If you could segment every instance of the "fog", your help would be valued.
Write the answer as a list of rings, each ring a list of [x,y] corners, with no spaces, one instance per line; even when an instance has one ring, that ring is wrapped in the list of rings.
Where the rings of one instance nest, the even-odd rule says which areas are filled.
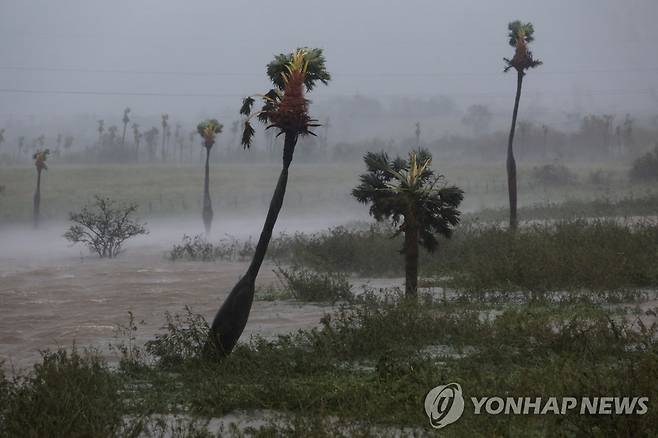
[[[495,113],[495,125],[507,125],[515,82],[514,74],[502,74],[503,58],[512,54],[505,35],[508,21],[518,18],[535,23],[536,35],[532,50],[545,64],[529,74],[524,86],[523,110],[527,118],[541,117],[564,127],[569,112],[653,115],[658,101],[658,29],[654,26],[658,5],[655,1],[504,1],[473,0],[457,2],[405,1],[264,2],[170,1],[32,1],[0,1],[0,115],[5,126],[41,125],[43,130],[67,129],[93,137],[95,119],[119,119],[124,108],[129,105],[136,120],[148,120],[166,112],[187,125],[209,115],[225,120],[236,119],[241,96],[264,90],[268,85],[264,67],[273,55],[303,45],[324,48],[333,80],[312,93],[314,116],[335,120],[335,141],[348,141],[375,136],[402,138],[405,127],[417,119],[425,119],[425,134],[432,137],[454,128],[450,115],[457,121],[470,104],[485,104]],[[368,106],[360,108],[353,96],[374,99],[397,115],[393,123],[368,122]],[[413,108],[442,96],[451,105],[438,117],[428,118],[420,114],[410,114],[404,106]],[[353,108],[346,116],[344,107]]]

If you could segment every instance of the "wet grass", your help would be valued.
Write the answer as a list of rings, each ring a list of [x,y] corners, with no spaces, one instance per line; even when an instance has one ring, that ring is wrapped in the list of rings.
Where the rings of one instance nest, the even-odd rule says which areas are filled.
[[[207,436],[203,420],[237,412],[276,412],[286,416],[245,430],[224,429],[223,436],[384,436],[389,433],[429,435],[431,431],[423,409],[423,399],[431,387],[448,382],[460,382],[467,396],[647,396],[651,401],[646,415],[475,415],[468,408],[459,421],[445,429],[446,436],[649,436],[658,429],[658,412],[653,404],[658,396],[658,329],[642,312],[597,304],[585,294],[578,298],[541,296],[502,305],[468,294],[449,300],[426,295],[412,302],[392,291],[382,296],[368,291],[324,317],[319,327],[269,339],[254,337],[240,344],[229,358],[220,362],[207,361],[195,353],[207,330],[207,322],[190,312],[167,319],[166,331],[139,353],[130,348],[118,368],[110,368],[91,352],[48,353],[29,375],[15,379],[2,378],[0,436],[121,436],[166,427],[155,423],[156,416],[167,414],[190,420],[176,426],[179,436]]]
[[[569,220],[548,224],[538,224],[521,228],[517,234],[511,234],[503,227],[470,223],[461,226],[449,240],[442,239],[437,252],[431,254],[422,251],[420,259],[420,272],[431,284],[446,286],[454,289],[476,292],[501,291],[605,291],[658,286],[658,226],[651,222],[627,225],[605,220]],[[273,245],[272,256],[279,261],[323,272],[343,272],[366,277],[403,275],[402,241],[400,237],[392,238],[394,231],[378,226],[362,229],[338,227],[323,233],[294,235],[281,237]]]
[[[540,203],[519,208],[519,214],[520,221],[537,221],[573,219],[582,218],[623,218],[645,216],[658,216],[658,194],[649,194],[639,196],[626,196],[619,199],[612,199],[604,197],[588,200],[570,199],[559,202]],[[492,209],[488,208],[472,213],[466,214],[467,219],[492,222],[503,222],[508,220],[509,214],[508,210],[504,208]]]

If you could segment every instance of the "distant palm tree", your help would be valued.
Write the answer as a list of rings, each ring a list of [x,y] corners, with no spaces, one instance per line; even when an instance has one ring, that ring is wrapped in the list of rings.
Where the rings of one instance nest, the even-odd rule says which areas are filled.
[[[72,146],[74,142],[75,138],[71,135],[67,135],[64,139],[64,141],[63,148],[68,152]]]
[[[398,233],[404,233],[404,244],[402,251],[405,257],[405,296],[414,298],[417,294],[419,244],[429,251],[437,250],[438,242],[434,234],[450,237],[453,229],[460,221],[460,212],[458,208],[463,198],[463,191],[455,186],[446,186],[443,182],[443,176],[434,174],[430,167],[432,158],[428,151],[422,150],[410,152],[408,161],[399,157],[391,161],[385,152],[375,153],[369,152],[363,157],[368,171],[360,176],[361,182],[351,193],[361,203],[370,204],[370,214],[378,221],[390,220],[397,227]]]
[[[174,134],[175,144],[178,145],[179,149],[179,162],[182,163],[183,159],[183,149],[184,143],[181,136],[181,130],[182,126],[180,123],[176,123],[175,128]]]
[[[0,129],[0,150],[2,147],[2,145],[5,141],[5,129],[3,128],[4,129]]]
[[[513,149],[513,143],[522,85],[526,70],[540,66],[542,62],[533,58],[533,53],[528,49],[528,44],[534,40],[533,34],[534,30],[532,23],[523,23],[517,20],[508,24],[508,34],[510,46],[515,47],[515,56],[511,59],[503,58],[507,65],[503,71],[506,72],[513,68],[517,71],[517,87],[511,126],[508,141],[507,160],[508,191],[510,207],[510,217],[509,226],[512,231],[516,230],[518,225],[517,210],[517,189],[516,166]]]
[[[131,111],[129,107],[125,107],[122,120],[123,126],[122,138],[121,145],[122,149],[124,148],[125,144],[125,140],[128,123],[130,122],[130,119],[128,115]]]
[[[220,355],[227,355],[232,351],[243,331],[249,316],[255,289],[255,281],[268,247],[277,218],[283,203],[288,177],[288,170],[293,158],[294,151],[299,137],[310,134],[315,135],[309,130],[313,127],[318,126],[308,113],[308,101],[305,97],[305,91],[311,91],[319,80],[326,85],[331,78],[325,67],[325,59],[321,49],[300,48],[289,54],[279,54],[267,67],[267,73],[275,88],[260,97],[263,103],[261,110],[251,115],[252,106],[255,102],[253,97],[244,98],[240,113],[249,118],[245,121],[242,137],[242,143],[246,149],[251,145],[255,131],[250,122],[252,117],[256,117],[270,129],[278,129],[278,135],[284,135],[283,160],[282,169],[268,211],[267,216],[250,265],[246,273],[234,287],[226,299],[213,320],[210,333],[209,346],[213,346]]]
[[[147,148],[149,159],[152,162],[156,160],[157,150],[157,139],[159,132],[156,127],[152,127],[151,129],[147,131],[144,135]]]
[[[133,137],[134,142],[135,146],[135,157],[136,161],[139,161],[139,148],[141,140],[141,139],[143,135],[139,130],[140,125],[139,124],[134,122],[132,125]]]
[[[35,165],[37,172],[37,181],[36,188],[33,199],[33,224],[36,229],[39,225],[40,213],[40,199],[41,173],[43,170],[47,170],[46,160],[50,152],[48,148],[44,150],[39,150],[32,156],[35,161]]]
[[[109,146],[112,147],[117,143],[118,135],[119,128],[115,125],[111,125],[108,129],[107,140]]]
[[[215,119],[209,119],[197,125],[197,131],[203,140],[203,146],[206,150],[205,167],[204,186],[203,203],[202,218],[204,223],[206,235],[209,235],[210,233],[213,216],[213,212],[209,190],[209,160],[210,152],[215,143],[216,135],[222,132],[223,125]]]
[[[100,119],[102,120],[98,120],[98,126],[97,130],[99,134],[99,145],[102,145],[102,139],[104,131],[104,120]]]
[[[25,146],[25,141],[26,137],[24,136],[19,136],[17,140],[17,145],[19,156],[20,158],[23,155]]]
[[[194,144],[194,138],[197,134],[196,131],[190,131],[188,135],[189,142],[190,146],[190,153],[192,157],[192,159],[194,159],[193,155],[194,153],[194,149],[192,145]]]
[[[165,113],[161,115],[162,136],[162,140],[161,151],[162,161],[165,162],[166,160],[165,139],[166,141],[168,126],[168,121],[169,115]]]

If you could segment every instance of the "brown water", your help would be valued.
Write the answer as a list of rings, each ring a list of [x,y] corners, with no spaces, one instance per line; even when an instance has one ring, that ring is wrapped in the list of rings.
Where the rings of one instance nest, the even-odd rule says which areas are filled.
[[[183,313],[186,305],[211,320],[227,294],[246,269],[247,263],[229,262],[170,262],[163,255],[182,234],[185,227],[172,228],[157,226],[152,234],[129,243],[124,254],[115,259],[101,259],[88,253],[84,248],[70,247],[61,237],[61,227],[53,227],[35,232],[27,228],[7,229],[0,230],[0,361],[5,360],[6,366],[24,368],[39,358],[39,350],[71,346],[74,342],[80,346],[92,346],[108,352],[108,344],[115,341],[117,324],[127,325],[130,311],[140,323],[137,335],[139,341],[150,339],[165,325],[164,312]],[[243,339],[254,333],[270,336],[316,325],[329,307],[321,305],[302,304],[291,301],[255,301]],[[277,281],[270,264],[263,264],[256,287],[265,287]]]

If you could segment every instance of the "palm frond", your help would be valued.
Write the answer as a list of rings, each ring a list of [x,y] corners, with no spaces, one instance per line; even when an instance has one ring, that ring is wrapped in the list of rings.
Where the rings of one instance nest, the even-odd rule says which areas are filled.
[[[243,102],[239,112],[242,115],[249,116],[251,112],[252,107],[255,102],[255,100],[250,96],[243,99]]]
[[[241,143],[245,149],[250,148],[255,132],[254,128],[253,127],[249,121],[248,120],[244,122],[244,127],[242,136]]]

